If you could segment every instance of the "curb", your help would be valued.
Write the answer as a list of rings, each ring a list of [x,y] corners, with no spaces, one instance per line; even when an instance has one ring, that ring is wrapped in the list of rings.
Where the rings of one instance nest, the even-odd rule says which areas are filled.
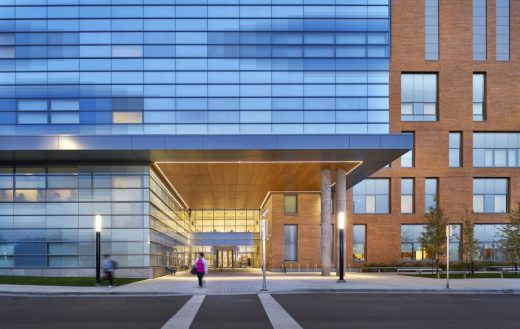
[[[516,289],[486,289],[482,290],[474,289],[452,289],[448,290],[434,289],[303,289],[299,290],[279,290],[267,291],[268,294],[318,294],[333,293],[372,294],[376,293],[387,294],[419,294],[423,293],[430,294],[471,294],[520,295],[520,290]],[[152,297],[150,296],[161,297],[185,296],[200,295],[196,293],[177,293],[173,292],[169,293],[157,292],[42,292],[26,291],[22,292],[4,291],[0,291],[0,296],[16,296],[39,297],[43,296],[54,297],[146,297]],[[220,293],[206,293],[203,295],[234,295],[255,294],[262,293],[259,291],[254,292],[238,292],[230,293],[226,292]]]

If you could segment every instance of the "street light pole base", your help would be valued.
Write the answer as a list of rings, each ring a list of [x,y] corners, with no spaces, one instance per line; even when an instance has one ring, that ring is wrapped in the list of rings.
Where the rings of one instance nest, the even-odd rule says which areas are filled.
[[[96,281],[95,286],[101,286],[101,283],[97,283]]]
[[[266,288],[264,288],[260,289],[261,292],[265,292],[270,291]]]
[[[338,279],[337,282],[338,283],[346,283],[346,280],[342,279]]]

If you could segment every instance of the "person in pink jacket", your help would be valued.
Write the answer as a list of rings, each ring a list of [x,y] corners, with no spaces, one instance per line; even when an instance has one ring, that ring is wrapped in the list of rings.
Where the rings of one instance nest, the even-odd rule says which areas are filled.
[[[198,278],[199,288],[202,288],[203,284],[203,279],[204,275],[208,273],[208,267],[206,259],[205,260],[204,255],[201,251],[201,253],[199,253],[194,263],[193,267],[195,271]]]

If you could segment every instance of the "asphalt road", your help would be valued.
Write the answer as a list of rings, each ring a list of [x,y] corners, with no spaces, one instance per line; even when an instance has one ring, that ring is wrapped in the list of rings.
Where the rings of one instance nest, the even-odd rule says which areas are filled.
[[[41,329],[103,329],[107,328],[116,329],[158,329],[179,310],[190,297],[186,296],[173,297],[108,297],[104,298],[92,297],[0,297],[0,329],[18,329],[22,328]]]
[[[483,295],[409,294],[375,294],[308,294],[272,295],[280,304],[304,329],[343,329],[350,328],[361,329],[370,328],[415,329],[419,328],[446,329],[499,329],[520,328],[520,295]]]
[[[219,328],[234,329],[273,329],[265,311],[257,295],[236,295],[234,296],[207,296],[201,306],[192,324],[191,329],[215,329]]]
[[[387,328],[406,329],[410,328],[455,329],[499,329],[520,328],[520,295],[470,295],[448,294],[370,294],[338,293],[336,294],[275,294],[271,296],[305,329],[342,329]],[[35,328],[39,329],[56,328],[94,328],[98,329],[111,328],[123,329],[130,328],[161,328],[188,300],[190,296],[166,297],[0,297],[0,329]],[[191,329],[233,329],[237,328],[260,329],[269,329],[273,328],[257,295],[236,295],[232,296],[206,296],[192,324]]]

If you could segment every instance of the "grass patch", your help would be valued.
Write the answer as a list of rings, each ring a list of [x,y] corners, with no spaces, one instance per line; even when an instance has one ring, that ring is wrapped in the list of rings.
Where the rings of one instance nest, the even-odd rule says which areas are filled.
[[[498,273],[475,273],[475,275],[466,274],[466,278],[469,279],[492,278],[501,278],[500,274]],[[404,275],[417,277],[428,278],[436,278],[438,277],[434,274],[424,274],[420,275],[416,274],[401,274]],[[511,278],[520,279],[520,274],[516,274],[506,273],[502,276],[505,278]],[[453,273],[455,274],[450,274],[450,279],[464,279],[464,278],[463,274],[459,273]],[[446,279],[446,274],[442,273],[440,276],[441,279]]]
[[[61,286],[95,286],[95,277],[46,277],[24,276],[0,276],[0,284],[36,285]],[[140,278],[114,278],[114,286],[120,286],[140,281],[145,279]],[[108,281],[102,279],[101,284],[108,286]]]

